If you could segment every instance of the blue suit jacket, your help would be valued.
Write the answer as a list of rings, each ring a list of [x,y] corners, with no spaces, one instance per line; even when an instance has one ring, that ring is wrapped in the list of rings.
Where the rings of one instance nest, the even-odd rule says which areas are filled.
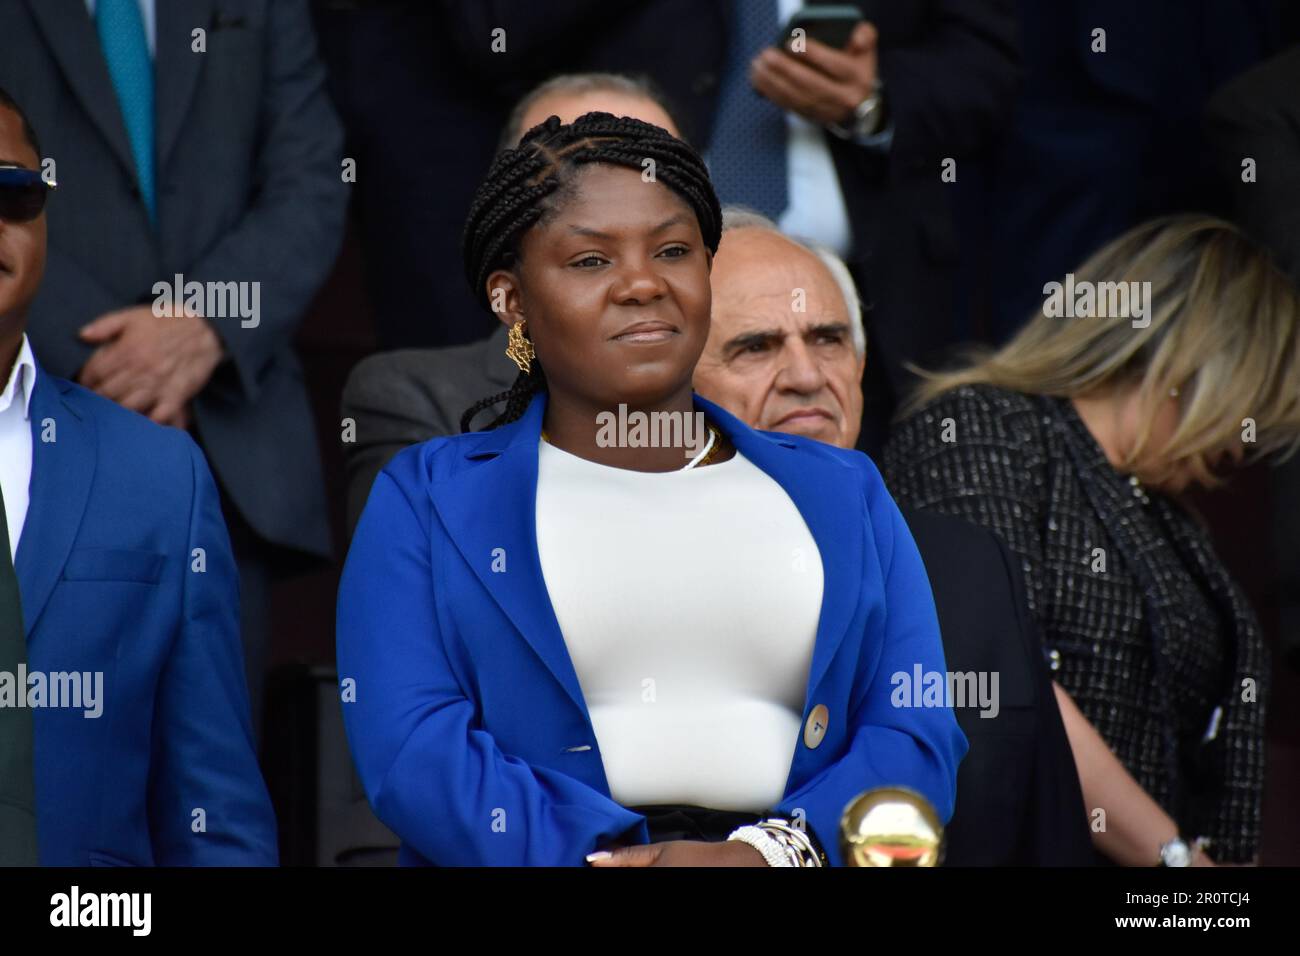
[[[161,426],[39,368],[30,405],[33,451],[30,505],[16,557],[27,637],[29,672],[102,672],[102,715],[88,719],[83,708],[33,709],[39,857],[42,865],[274,865],[277,861],[275,817],[255,758],[239,634],[238,580],[214,483],[203,456],[187,433]],[[202,547],[202,572],[193,551]]]
[[[345,723],[359,774],[376,814],[403,839],[401,862],[447,865],[584,865],[585,855],[620,835],[648,843],[646,819],[612,800],[590,717],[540,572],[535,526],[538,444],[546,399],[539,395],[520,420],[489,432],[435,439],[402,451],[378,476],[353,540],[340,586],[337,637]],[[950,709],[892,707],[890,675],[945,669],[934,603],[916,546],[873,464],[864,455],[793,436],[755,431],[698,395],[695,400],[746,457],[785,488],[805,520],[823,557],[824,593],[803,714],[824,703],[829,723],[818,746],[791,739],[792,762],[780,812],[804,815],[837,866],[839,818],[850,799],[872,786],[905,784],[928,796],[945,822],[953,811],[957,765],[968,747]],[[494,556],[505,555],[506,572],[493,571]]]

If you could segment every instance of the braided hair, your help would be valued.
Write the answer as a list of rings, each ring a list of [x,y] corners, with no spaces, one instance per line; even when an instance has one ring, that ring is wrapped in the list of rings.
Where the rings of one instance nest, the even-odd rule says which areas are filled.
[[[721,237],[721,210],[704,162],[692,147],[659,127],[633,118],[592,111],[565,125],[554,115],[526,133],[517,147],[499,152],[474,197],[462,238],[465,275],[481,304],[490,309],[486,286],[487,279],[495,270],[513,267],[518,260],[522,238],[532,226],[555,214],[575,188],[576,174],[584,164],[598,163],[642,170],[647,159],[653,160],[656,180],[671,188],[694,210],[706,248],[715,253]],[[535,357],[527,374],[522,371],[510,389],[475,402],[461,417],[461,431],[468,432],[475,416],[505,401],[505,409],[485,427],[491,429],[519,419],[536,393],[546,389],[545,375]]]

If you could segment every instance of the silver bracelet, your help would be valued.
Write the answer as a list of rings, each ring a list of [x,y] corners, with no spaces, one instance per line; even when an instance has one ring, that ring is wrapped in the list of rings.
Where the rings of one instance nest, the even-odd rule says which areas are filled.
[[[792,861],[785,845],[767,831],[758,826],[746,825],[736,829],[727,838],[728,842],[734,840],[748,844],[760,852],[769,866],[776,867],[789,867],[797,865]]]
[[[800,828],[791,826],[786,820],[779,818],[770,818],[757,822],[758,827],[770,833],[790,850],[795,866],[820,867],[822,862],[807,833]]]

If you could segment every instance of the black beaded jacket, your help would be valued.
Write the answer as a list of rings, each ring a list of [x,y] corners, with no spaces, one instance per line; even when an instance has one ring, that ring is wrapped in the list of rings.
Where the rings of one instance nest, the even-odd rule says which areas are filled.
[[[944,512],[979,523],[1001,536],[1022,561],[1031,612],[1040,625],[1053,674],[1142,787],[1178,822],[1182,836],[1210,838],[1209,854],[1220,862],[1248,862],[1259,847],[1268,661],[1258,625],[1244,595],[1220,562],[1202,525],[1175,501],[1116,472],[1068,400],[977,385],[950,390],[897,425],[884,451],[882,465],[888,487],[899,504]]]

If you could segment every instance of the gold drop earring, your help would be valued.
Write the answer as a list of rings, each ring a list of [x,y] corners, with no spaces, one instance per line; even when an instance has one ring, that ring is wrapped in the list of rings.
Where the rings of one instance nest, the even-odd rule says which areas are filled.
[[[512,360],[523,373],[528,374],[535,355],[533,344],[525,335],[526,327],[526,320],[522,319],[510,326],[508,334],[508,345],[505,351],[506,355]]]

